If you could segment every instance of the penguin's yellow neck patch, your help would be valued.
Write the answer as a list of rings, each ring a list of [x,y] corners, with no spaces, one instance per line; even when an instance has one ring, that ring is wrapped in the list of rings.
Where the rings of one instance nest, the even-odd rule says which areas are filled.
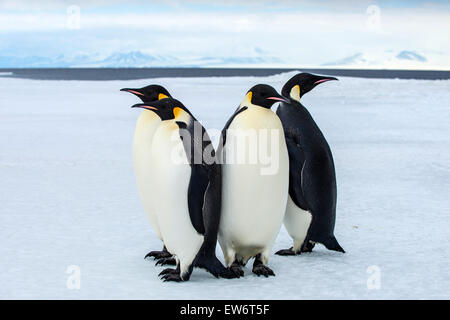
[[[174,119],[177,121],[187,123],[190,121],[190,114],[181,108],[180,107],[176,107],[173,109]]]
[[[177,107],[173,109],[173,113],[176,120],[182,113],[183,111],[181,108]]]
[[[295,100],[299,102],[300,102],[300,87],[301,86],[297,85],[293,87],[290,92],[290,97]]]
[[[159,92],[158,99],[158,100],[165,99],[163,98],[168,98],[168,96],[164,94],[160,93]]]
[[[249,103],[251,103],[252,97],[252,92],[251,91],[247,93],[246,98]]]
[[[253,105],[252,104],[251,102],[252,98],[252,93],[250,90],[246,95],[241,103],[240,107],[249,106]]]

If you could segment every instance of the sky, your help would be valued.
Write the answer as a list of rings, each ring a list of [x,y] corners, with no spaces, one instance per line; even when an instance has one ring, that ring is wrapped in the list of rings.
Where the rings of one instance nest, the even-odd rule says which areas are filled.
[[[450,69],[450,1],[385,1],[327,1],[295,0],[273,1],[165,1],[77,0],[65,1],[42,0],[38,1],[10,0],[0,0],[0,66],[7,61],[17,60],[16,64],[23,64],[27,57],[43,57],[55,62],[59,60],[72,60],[82,64],[102,61],[114,53],[126,54],[136,52],[157,57],[152,63],[183,65],[215,61],[219,64],[255,64],[263,66],[310,66],[333,65],[411,66],[442,69]]]

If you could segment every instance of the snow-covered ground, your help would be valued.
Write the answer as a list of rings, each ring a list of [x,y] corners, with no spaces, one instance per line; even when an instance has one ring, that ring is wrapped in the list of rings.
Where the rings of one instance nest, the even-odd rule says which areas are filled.
[[[214,299],[309,299],[450,298],[450,192],[450,81],[384,80],[347,78],[321,85],[303,99],[330,143],[335,159],[338,182],[338,205],[336,235],[347,254],[334,253],[319,245],[313,253],[294,257],[272,256],[269,262],[277,277],[259,278],[252,274],[251,265],[246,268],[244,278],[232,280],[216,279],[204,271],[196,269],[188,283],[162,283],[156,275],[163,269],[142,258],[149,250],[161,248],[161,244],[153,234],[140,203],[132,169],[131,146],[135,122],[140,111],[129,108],[138,98],[118,90],[123,87],[138,87],[152,83],[161,83],[190,109],[207,128],[221,128],[241,100],[247,89],[255,83],[269,83],[279,90],[292,73],[269,77],[194,78],[96,82],[84,81],[41,81],[0,78],[0,298],[61,298]],[[79,266],[81,271],[81,288],[69,290],[66,285],[69,265]],[[292,245],[287,232],[282,228],[273,251]],[[367,285],[367,280],[379,274],[379,290]],[[368,268],[380,273],[368,274]],[[224,259],[218,247],[219,259]]]

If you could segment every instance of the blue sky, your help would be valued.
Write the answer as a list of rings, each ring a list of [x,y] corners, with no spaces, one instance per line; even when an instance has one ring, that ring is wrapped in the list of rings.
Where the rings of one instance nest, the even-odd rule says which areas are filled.
[[[203,57],[213,57],[261,58],[261,64],[284,66],[318,66],[360,54],[358,63],[395,64],[394,57],[401,51],[411,51],[427,58],[426,67],[449,68],[450,44],[450,5],[448,1],[346,1],[342,0],[328,1],[295,0],[275,1],[143,1],[100,0],[64,1],[43,0],[34,2],[19,0],[2,0],[0,4],[0,56],[19,57],[38,56],[52,58],[59,56],[72,57],[83,55],[101,60],[116,52],[125,53],[132,51],[139,51],[149,55],[170,56],[187,61],[194,61]],[[79,20],[76,12],[80,10]]]

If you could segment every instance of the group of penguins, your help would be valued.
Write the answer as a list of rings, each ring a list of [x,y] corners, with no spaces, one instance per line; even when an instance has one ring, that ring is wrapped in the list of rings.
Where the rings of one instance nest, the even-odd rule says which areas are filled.
[[[280,95],[271,85],[259,84],[251,88],[222,130],[219,145],[215,151],[206,131],[187,108],[160,85],[151,85],[137,89],[125,88],[120,90],[135,94],[143,101],[131,107],[144,109],[138,119],[133,140],[133,159],[138,188],[145,211],[157,236],[163,243],[162,251],[152,251],[144,257],[154,257],[160,265],[173,265],[177,267],[164,269],[159,275],[164,281],[188,281],[194,267],[203,268],[216,277],[238,278],[244,275],[243,268],[250,259],[254,258],[252,272],[266,277],[275,275],[268,265],[269,256],[283,222],[293,241],[293,247],[277,251],[277,255],[295,255],[312,250],[316,243],[323,244],[327,249],[344,252],[334,236],[336,208],[336,180],[333,159],[328,143],[309,112],[300,102],[302,97],[320,83],[338,79],[305,73],[299,73],[286,82]],[[279,166],[275,173],[262,175],[260,163],[227,163],[227,154],[233,146],[231,136],[241,134],[247,130],[279,130],[278,139],[272,146],[278,148]],[[181,164],[173,160],[173,149],[178,147],[186,161]],[[225,266],[218,260],[215,254],[217,239],[223,251]],[[208,149],[216,161],[197,161]],[[194,132],[195,128],[201,128],[202,140]],[[275,103],[280,103],[275,113],[271,109]]]

